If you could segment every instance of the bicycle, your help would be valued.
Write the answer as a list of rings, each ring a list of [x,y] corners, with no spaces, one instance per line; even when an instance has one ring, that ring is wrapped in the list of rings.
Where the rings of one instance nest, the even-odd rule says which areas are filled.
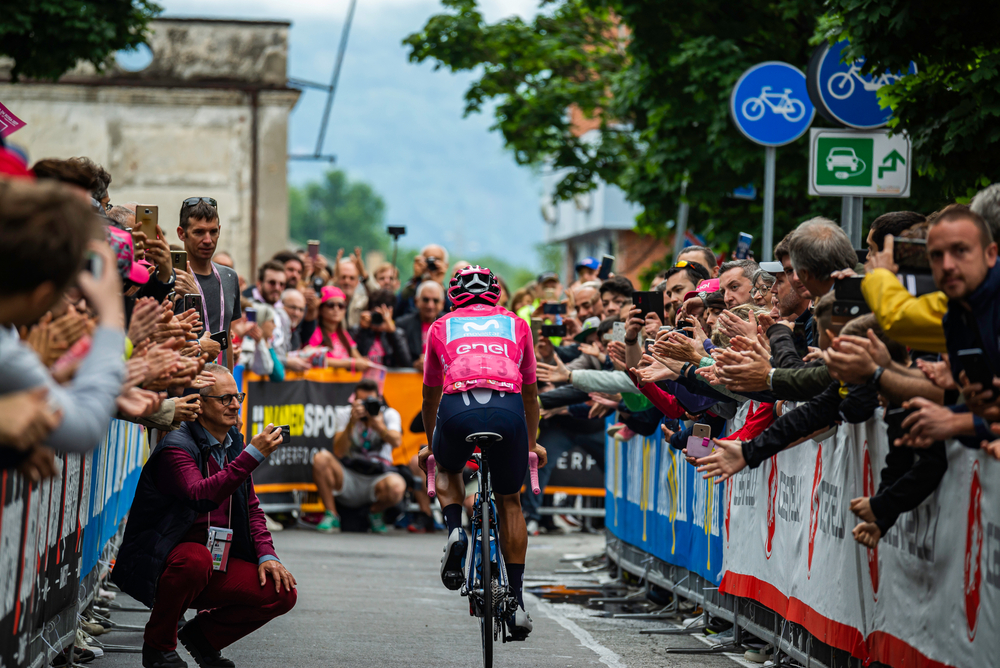
[[[883,73],[876,79],[869,80],[859,74],[863,59],[852,64],[847,72],[839,72],[829,77],[827,87],[829,92],[835,99],[842,100],[849,98],[854,92],[855,84],[855,79],[860,81],[865,91],[874,92],[886,85],[890,85],[899,80],[901,76],[889,73]]]
[[[758,120],[764,115],[766,108],[777,114],[784,116],[790,122],[797,122],[804,117],[806,109],[804,103],[790,96],[792,89],[786,87],[783,93],[770,92],[771,86],[763,86],[759,96],[746,99],[741,107],[743,115],[747,120],[754,121]],[[777,98],[777,103],[772,102],[770,98]]]
[[[477,444],[481,452],[472,455],[478,466],[477,474],[478,491],[475,497],[471,522],[470,557],[465,559],[466,577],[459,594],[470,598],[470,616],[479,617],[482,641],[484,668],[493,668],[493,642],[499,638],[505,643],[511,638],[506,631],[506,620],[514,615],[518,604],[510,587],[502,554],[500,549],[496,507],[493,497],[488,461],[481,453],[502,440],[501,435],[490,432],[477,432],[466,437],[466,441]],[[434,456],[430,455],[427,461],[427,494],[432,499],[436,497],[435,480],[436,466]],[[538,481],[538,455],[529,451],[529,469],[532,491],[536,494],[540,493]]]

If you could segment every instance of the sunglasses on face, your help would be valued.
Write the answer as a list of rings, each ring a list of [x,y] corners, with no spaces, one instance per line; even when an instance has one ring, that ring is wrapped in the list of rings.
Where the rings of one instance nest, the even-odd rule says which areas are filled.
[[[341,302],[327,302],[321,305],[325,308],[346,309],[346,304]]]
[[[420,302],[425,303],[438,303],[442,301],[441,299],[435,298],[421,298]]]
[[[205,202],[209,204],[213,207],[218,208],[217,202],[214,198],[206,197],[192,197],[184,200],[182,205],[190,207],[196,205],[200,202]]]
[[[247,393],[242,393],[218,395],[200,395],[204,398],[211,398],[218,399],[224,407],[228,407],[232,403],[233,399],[237,400],[239,404],[242,404]]]

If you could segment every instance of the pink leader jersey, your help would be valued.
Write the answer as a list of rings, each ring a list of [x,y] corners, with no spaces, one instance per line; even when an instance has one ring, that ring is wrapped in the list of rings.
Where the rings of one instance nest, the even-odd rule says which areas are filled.
[[[431,387],[443,386],[443,393],[450,394],[478,387],[520,393],[522,384],[536,383],[536,367],[530,325],[503,307],[476,304],[445,315],[432,324],[428,334],[424,370],[424,384]]]

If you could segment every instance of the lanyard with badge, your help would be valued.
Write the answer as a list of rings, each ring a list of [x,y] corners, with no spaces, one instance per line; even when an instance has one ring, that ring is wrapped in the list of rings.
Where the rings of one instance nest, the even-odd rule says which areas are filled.
[[[209,526],[208,532],[207,547],[211,555],[213,570],[226,573],[232,540],[233,532],[231,528],[232,524],[232,513],[233,497],[229,497],[229,508],[228,527],[226,528]],[[228,465],[228,455],[224,460],[227,467]],[[211,513],[209,513],[209,524],[211,524]]]
[[[219,284],[220,306],[220,324],[219,331],[223,331],[225,322],[225,301],[223,284],[219,273],[214,263],[210,262],[211,267],[215,278]],[[212,334],[211,327],[205,294],[200,281],[196,275],[195,283],[199,293],[202,298],[203,322],[207,331]],[[223,357],[224,351],[220,351],[218,356],[216,362],[220,364],[226,364]]]

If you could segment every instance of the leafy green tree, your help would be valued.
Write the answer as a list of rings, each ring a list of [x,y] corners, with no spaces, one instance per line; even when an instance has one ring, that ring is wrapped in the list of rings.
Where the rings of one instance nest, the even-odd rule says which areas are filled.
[[[289,187],[289,198],[290,237],[304,245],[310,239],[320,240],[322,252],[329,257],[333,256],[338,248],[344,248],[348,255],[355,246],[361,246],[365,252],[372,250],[389,251],[391,245],[390,240],[383,227],[385,204],[382,198],[367,183],[351,181],[343,170],[327,171],[321,183],[311,182],[301,188]]]
[[[950,197],[968,197],[998,178],[998,151],[1000,147],[1000,45],[996,28],[1000,21],[1000,4],[993,2],[964,2],[940,3],[927,0],[831,0],[826,7],[833,13],[820,22],[819,34],[834,41],[847,37],[851,42],[844,58],[866,57],[865,72],[905,71],[913,59],[919,71],[879,90],[881,100],[894,110],[893,130],[907,132],[911,137],[916,168],[934,182],[943,195]]]
[[[560,0],[528,25],[516,17],[487,25],[473,0],[442,0],[447,13],[432,17],[423,30],[405,39],[412,61],[434,60],[437,67],[483,72],[466,93],[466,113],[482,110],[486,101],[495,101],[495,125],[520,164],[549,165],[565,174],[555,194],[562,199],[592,187],[598,178],[622,188],[629,200],[643,206],[637,230],[665,238],[672,234],[671,222],[682,199],[691,205],[689,225],[721,251],[734,244],[739,231],[761,235],[762,202],[731,199],[730,192],[750,183],[763,191],[764,149],[741,136],[729,118],[729,95],[742,71],[765,60],[783,60],[805,69],[812,51],[809,40],[824,9],[822,0],[748,0],[742,3],[707,3],[701,0]],[[807,197],[808,142],[803,139],[778,150],[775,208],[776,242],[799,221],[817,214],[839,219],[840,199]],[[942,194],[918,177],[914,183],[910,200],[866,200],[866,219],[870,220],[883,211],[904,208],[931,211],[942,204]],[[567,110],[574,104],[599,122],[599,136],[576,137]]]
[[[11,76],[15,82],[21,77],[55,80],[82,61],[90,62],[101,71],[112,53],[122,49],[133,48],[146,41],[149,21],[161,12],[162,8],[149,0],[24,0],[5,2],[0,17],[0,54],[14,59]]]

